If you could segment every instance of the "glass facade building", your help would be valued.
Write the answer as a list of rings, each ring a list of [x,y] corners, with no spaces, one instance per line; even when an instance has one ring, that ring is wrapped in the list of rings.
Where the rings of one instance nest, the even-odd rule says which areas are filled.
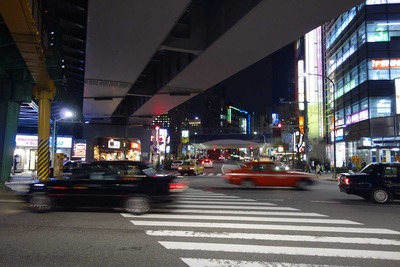
[[[397,80],[400,79],[400,0],[370,0],[348,11],[332,22],[325,24],[323,32],[324,46],[325,76],[334,82],[325,82],[325,127],[330,145],[330,159],[335,154],[338,167],[350,158],[358,168],[364,162],[380,161],[384,162],[397,161],[399,157],[400,133],[400,88],[396,89]],[[336,142],[336,153],[333,153],[333,142]]]

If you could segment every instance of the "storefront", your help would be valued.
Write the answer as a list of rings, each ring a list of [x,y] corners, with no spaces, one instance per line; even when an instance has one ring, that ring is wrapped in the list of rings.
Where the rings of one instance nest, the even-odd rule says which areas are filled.
[[[14,151],[13,162],[13,172],[21,172],[36,169],[37,155],[38,141],[38,137],[31,135],[24,135],[16,134],[16,147]],[[62,153],[67,155],[69,158],[71,154],[72,141],[72,137],[57,137],[57,153]],[[50,143],[50,150],[51,148],[51,141]]]
[[[96,138],[94,144],[94,151],[93,160],[126,160],[141,161],[141,144],[139,139],[131,138],[126,139],[122,138],[116,138],[108,137],[102,138]]]

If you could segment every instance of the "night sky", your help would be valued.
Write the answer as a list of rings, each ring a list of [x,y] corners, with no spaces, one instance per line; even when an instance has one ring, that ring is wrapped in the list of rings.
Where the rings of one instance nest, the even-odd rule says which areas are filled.
[[[285,98],[285,100],[294,100],[294,46],[292,43],[234,75],[214,87],[225,87],[226,91],[226,101],[232,103],[233,106],[258,114],[269,114],[276,111],[276,107],[279,102],[279,98]],[[190,101],[191,116],[201,116],[204,109],[204,96],[212,94],[214,88],[210,88],[204,93],[194,98]]]

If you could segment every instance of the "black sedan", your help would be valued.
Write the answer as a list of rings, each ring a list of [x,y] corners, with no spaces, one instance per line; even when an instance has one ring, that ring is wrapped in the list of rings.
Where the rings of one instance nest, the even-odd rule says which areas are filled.
[[[83,164],[80,168],[74,169],[71,176],[66,179],[52,179],[49,181],[35,183],[31,185],[27,195],[27,199],[30,204],[31,210],[39,212],[46,212],[58,206],[85,207],[123,207],[127,212],[138,214],[148,212],[153,204],[168,203],[174,200],[178,195],[177,193],[185,190],[188,186],[187,178],[177,177],[158,174],[156,170],[148,167],[145,163],[136,161],[99,161],[88,164]]]
[[[400,163],[372,163],[367,166],[358,173],[348,174],[350,173],[341,173],[338,179],[338,183],[340,191],[349,194],[357,195],[376,203],[387,203],[395,199],[400,199]]]

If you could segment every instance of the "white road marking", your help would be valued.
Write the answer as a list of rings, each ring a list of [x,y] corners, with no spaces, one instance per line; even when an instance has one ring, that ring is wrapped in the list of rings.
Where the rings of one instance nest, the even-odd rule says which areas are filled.
[[[299,255],[321,257],[331,257],[354,258],[390,260],[400,260],[400,253],[397,251],[387,251],[367,250],[345,249],[338,249],[315,247],[298,247],[276,246],[245,245],[238,244],[208,243],[186,242],[158,241],[161,245],[168,249],[183,250],[210,251],[250,253],[270,254],[291,255]]]
[[[207,195],[191,194],[181,194],[180,198],[202,198],[204,197],[208,198],[223,199],[241,199],[240,197],[236,196],[230,196],[224,195],[225,196],[216,195],[218,196],[213,195],[205,194]],[[254,199],[253,201],[255,201]]]
[[[212,259],[190,258],[182,258],[180,259],[190,267],[206,267],[204,266],[211,267],[316,267],[317,265],[313,264],[294,263],[276,262],[271,262],[249,261],[239,261],[223,259]],[[352,267],[350,266],[326,265],[325,265],[318,265],[320,267]]]
[[[288,235],[270,234],[248,233],[217,232],[205,232],[185,231],[163,230],[146,230],[146,235],[157,236],[180,237],[217,238],[235,239],[256,240],[270,240],[302,242],[311,242],[330,243],[353,244],[387,245],[400,246],[400,240],[373,238],[349,237],[337,237],[321,236],[299,235]]]
[[[178,200],[174,203],[192,204],[229,204],[227,205],[234,204],[241,204],[259,206],[268,206],[275,205],[277,204],[268,203],[252,202],[248,202],[248,200],[246,200],[242,202],[238,202],[232,203],[233,202],[215,201],[207,201],[207,202],[202,200],[197,201],[193,200],[194,201],[184,200]],[[240,201],[242,200],[238,200],[236,201]],[[229,201],[231,201],[230,199]]]
[[[198,196],[202,195],[203,196],[207,196],[211,195],[216,196],[227,196],[226,194],[210,192],[209,191],[195,190],[197,191],[193,190],[190,190],[190,191],[183,193],[182,196],[190,195],[194,195]]]
[[[227,201],[238,202],[242,201],[245,202],[256,202],[256,200],[252,199],[230,199],[217,197],[222,199],[218,199],[213,197],[200,197],[202,198],[196,197],[180,197],[178,203],[182,202],[182,200],[189,201],[195,201],[201,199],[201,201],[209,201],[209,200],[216,201],[229,200]],[[203,202],[199,202],[201,203]],[[209,202],[205,202],[207,203]],[[220,203],[219,201],[218,203]]]
[[[277,207],[267,206],[263,207],[257,206],[238,206],[218,205],[204,205],[204,202],[203,205],[198,205],[178,204],[173,204],[167,205],[164,207],[173,208],[203,208],[201,209],[207,208],[218,209],[237,210],[241,210],[239,209],[248,210],[281,210],[290,211],[290,210],[294,211],[298,211],[299,210],[294,208],[288,207]]]
[[[187,215],[175,214],[143,214],[134,218],[141,219],[172,219],[183,220],[181,219],[190,220],[204,220],[211,221],[215,220],[236,221],[242,221],[265,222],[274,222],[297,223],[304,223],[327,224],[332,224],[363,225],[360,223],[348,220],[332,219],[325,219],[303,218],[277,217],[261,217],[239,216],[229,216],[207,215],[195,215],[191,214]]]
[[[247,211],[225,210],[218,210],[210,209],[206,210],[194,209],[166,209],[160,208],[158,209],[154,209],[150,210],[153,212],[157,212],[180,213],[192,213],[209,214],[207,213],[216,214],[225,214],[248,215],[255,215],[278,216],[288,216],[309,217],[329,217],[326,215],[316,213],[312,213],[293,211],[289,212],[261,211]],[[134,217],[137,215],[128,214],[133,216]]]
[[[171,221],[148,221],[130,220],[134,225],[149,226],[160,226],[183,227],[215,228],[246,229],[273,230],[290,231],[298,231],[321,232],[331,232],[354,233],[377,234],[391,234],[400,235],[400,232],[388,229],[372,228],[339,227],[314,226],[292,225],[280,225],[258,224],[222,223],[193,222]]]
[[[338,204],[342,202],[334,201],[322,201],[316,200],[312,200],[309,202],[318,203],[327,203]]]

